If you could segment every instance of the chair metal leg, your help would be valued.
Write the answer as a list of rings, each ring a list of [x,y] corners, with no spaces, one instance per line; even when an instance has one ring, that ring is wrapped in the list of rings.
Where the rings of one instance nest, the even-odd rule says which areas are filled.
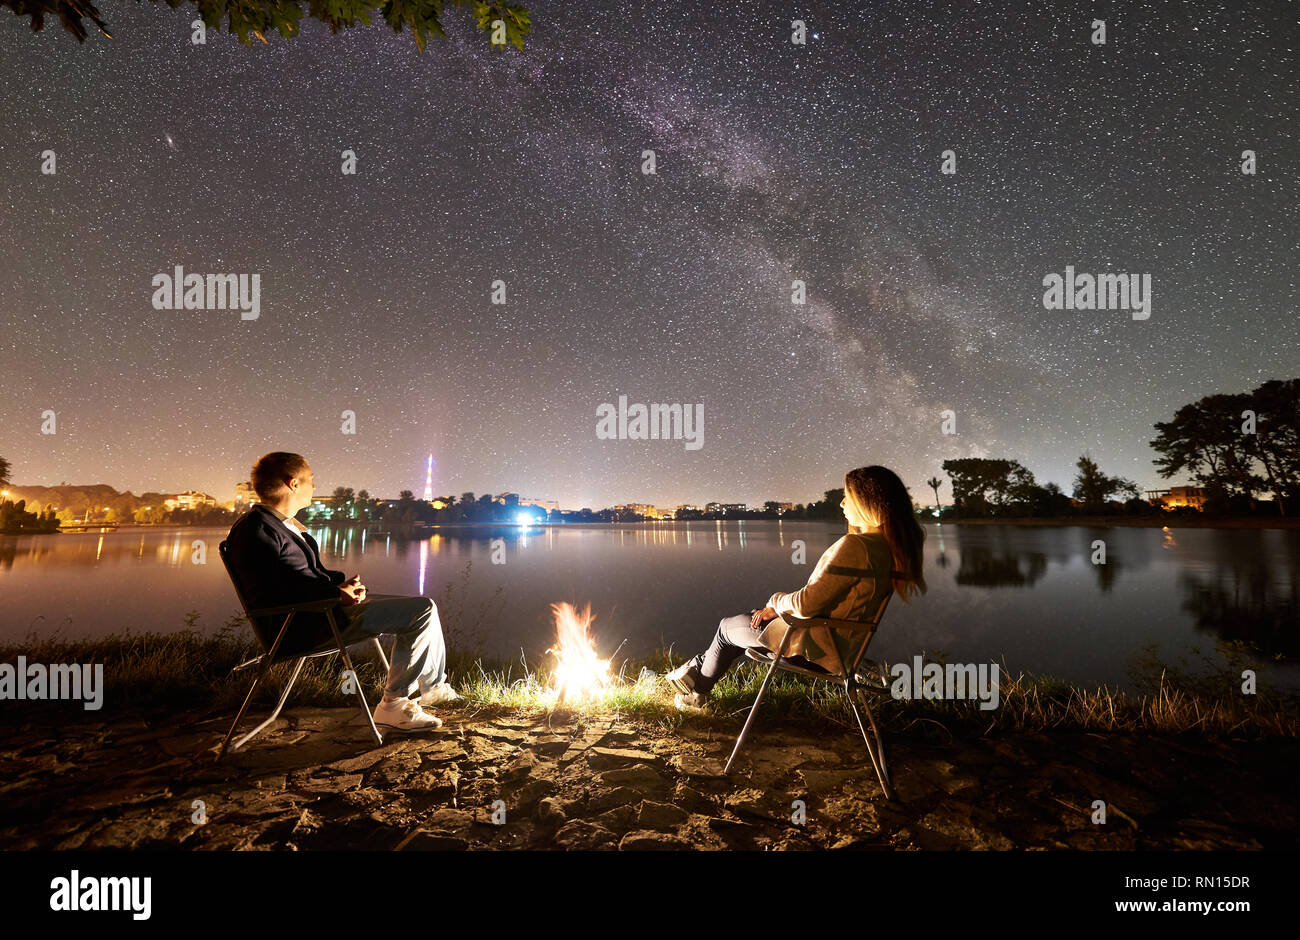
[[[230,740],[252,698],[257,687],[269,672],[271,664],[269,655],[263,664],[259,675],[254,678],[253,682],[230,727],[223,740],[216,759],[219,763],[226,754]]]
[[[277,719],[300,673],[305,662],[305,657],[300,657],[297,662],[290,678],[286,684],[279,700],[274,710],[267,719],[250,731],[235,741],[229,750],[236,751]]]
[[[728,774],[731,767],[741,748],[758,710],[759,705],[771,679],[776,670],[779,656],[773,658],[772,664],[760,687],[759,691],[731,754],[724,768],[724,777]]]
[[[861,706],[866,710],[871,727],[876,739],[876,747],[868,736],[856,703],[856,689],[851,681],[845,680],[845,690],[849,705],[861,732],[870,758],[886,799],[893,800],[894,798],[884,754],[883,741],[868,704],[864,698]]]
[[[355,682],[356,693],[360,701],[362,710],[365,714],[377,747],[383,744],[383,739],[374,721],[358,676]],[[346,669],[351,672],[354,677],[357,675],[343,642],[332,611],[326,610],[326,616],[332,630]]]
[[[225,756],[230,739],[249,704],[258,685],[266,678],[274,662],[275,655],[294,615],[291,611],[287,616],[271,647],[266,653],[261,672],[254,681],[221,745],[216,759],[219,763]]]
[[[390,668],[390,664],[388,656],[386,655],[378,637],[374,637],[373,642],[385,670],[387,672]]]
[[[864,696],[862,701],[862,705],[867,714],[868,720],[876,739],[877,749],[885,780],[889,782],[891,789],[885,792],[888,798],[893,799],[892,792],[893,778],[887,764],[882,735],[874,720],[873,714]]]

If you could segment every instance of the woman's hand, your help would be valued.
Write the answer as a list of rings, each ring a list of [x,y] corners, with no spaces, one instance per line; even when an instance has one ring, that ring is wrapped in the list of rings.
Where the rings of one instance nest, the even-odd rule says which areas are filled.
[[[770,607],[766,607],[760,610],[756,610],[752,613],[751,620],[751,627],[757,629],[769,621],[779,617],[777,611]]]

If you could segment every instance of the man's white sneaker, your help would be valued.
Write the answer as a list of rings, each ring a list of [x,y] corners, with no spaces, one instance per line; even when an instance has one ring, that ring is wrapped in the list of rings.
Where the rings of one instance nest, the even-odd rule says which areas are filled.
[[[442,723],[440,719],[424,711],[416,701],[403,697],[396,700],[382,700],[374,710],[373,717],[376,725],[381,725],[403,731],[420,731],[433,730],[441,727]]]
[[[436,685],[424,693],[419,700],[420,706],[426,706],[449,703],[459,701],[461,697],[448,682],[443,682]]]

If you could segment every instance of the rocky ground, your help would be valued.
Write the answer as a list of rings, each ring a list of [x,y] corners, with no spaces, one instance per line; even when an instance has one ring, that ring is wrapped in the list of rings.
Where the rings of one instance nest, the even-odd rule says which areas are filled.
[[[482,714],[470,708],[440,710],[446,727],[424,736],[392,734],[383,746],[372,749],[362,717],[354,709],[289,709],[273,729],[218,765],[213,756],[230,718],[67,722],[65,713],[11,719],[0,732],[0,846],[4,849],[585,849],[1146,849],[1295,848],[1299,842],[1293,773],[1300,748],[1291,740],[1214,742],[1194,735],[1011,734],[934,744],[894,734],[886,740],[899,799],[885,801],[859,738],[831,725],[813,729],[759,723],[729,779],[720,774],[740,723],[690,719],[671,735],[615,716],[590,720]],[[1092,823],[1094,799],[1107,802],[1106,824]]]

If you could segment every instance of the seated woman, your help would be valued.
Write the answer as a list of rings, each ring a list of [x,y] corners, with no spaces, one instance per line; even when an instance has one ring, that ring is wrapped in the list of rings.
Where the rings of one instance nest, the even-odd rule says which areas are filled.
[[[822,555],[805,586],[794,593],[773,593],[763,609],[722,619],[708,649],[666,675],[667,681],[676,688],[675,705],[682,710],[703,708],[715,683],[748,648],[774,653],[761,640],[766,625],[786,614],[798,618],[827,617],[840,620],[871,621],[892,590],[909,603],[908,594],[927,591],[922,571],[923,531],[915,519],[911,499],[903,482],[891,471],[878,465],[851,470],[845,477],[845,495],[841,505],[850,529]]]

